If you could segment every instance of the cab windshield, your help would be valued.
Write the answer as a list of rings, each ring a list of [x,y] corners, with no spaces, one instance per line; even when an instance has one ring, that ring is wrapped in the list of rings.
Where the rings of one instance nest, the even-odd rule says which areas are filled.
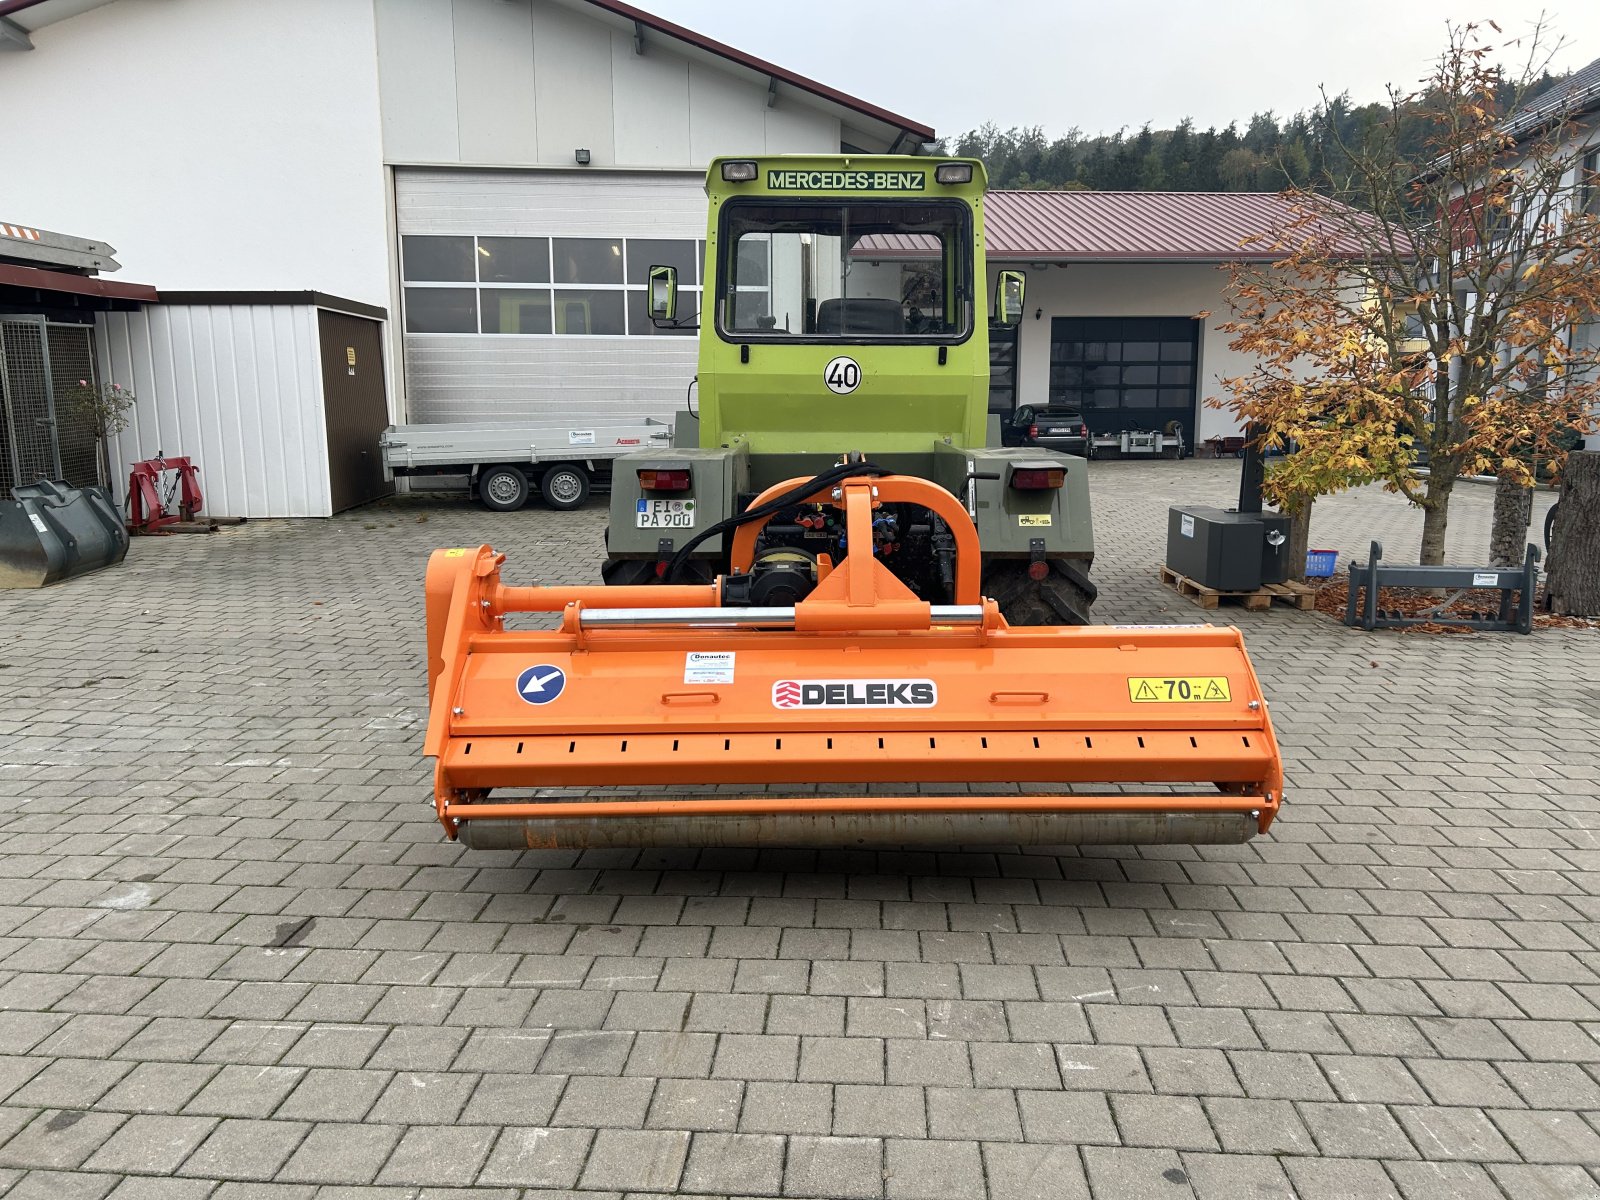
[[[720,235],[717,323],[722,336],[736,341],[960,341],[970,333],[972,304],[970,238],[965,205],[927,202],[789,202],[750,199],[731,201],[724,207]]]

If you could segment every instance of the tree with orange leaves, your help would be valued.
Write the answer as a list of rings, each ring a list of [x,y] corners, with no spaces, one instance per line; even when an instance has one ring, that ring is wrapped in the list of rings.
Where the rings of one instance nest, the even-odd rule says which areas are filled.
[[[1314,497],[1357,485],[1379,482],[1425,510],[1420,562],[1443,562],[1450,496],[1463,475],[1491,474],[1498,480],[1491,552],[1497,561],[1521,561],[1538,463],[1560,463],[1575,434],[1592,432],[1600,391],[1600,347],[1573,336],[1600,315],[1600,222],[1588,209],[1600,181],[1582,167],[1585,148],[1575,121],[1594,98],[1558,86],[1528,105],[1523,98],[1548,63],[1548,40],[1540,28],[1520,42],[1491,47],[1479,25],[1457,26],[1419,92],[1392,91],[1386,116],[1353,148],[1326,122],[1328,175],[1312,190],[1289,191],[1290,217],[1245,244],[1269,247],[1274,262],[1230,265],[1231,347],[1256,356],[1252,371],[1224,382],[1229,398],[1216,402],[1261,428],[1266,447],[1293,448],[1268,474],[1268,495],[1305,524]],[[1509,73],[1492,62],[1496,55],[1514,47],[1523,53],[1521,70]]]

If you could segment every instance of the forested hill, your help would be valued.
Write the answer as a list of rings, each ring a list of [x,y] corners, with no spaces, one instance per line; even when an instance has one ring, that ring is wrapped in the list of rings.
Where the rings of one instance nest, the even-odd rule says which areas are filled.
[[[1242,132],[1236,123],[1199,132],[1188,118],[1171,130],[1153,130],[1147,125],[1135,134],[1087,135],[1076,128],[1052,142],[1038,127],[1001,130],[990,124],[941,143],[943,153],[980,158],[986,163],[991,187],[1155,191],[1276,192],[1289,185],[1319,187],[1331,176],[1337,176],[1344,157],[1340,144],[1359,148],[1371,129],[1393,118],[1387,102],[1355,106],[1343,96],[1320,108],[1279,120],[1271,111],[1254,115]],[[1402,116],[1402,148],[1409,156],[1420,153],[1424,122]],[[1526,94],[1525,103],[1566,77],[1546,75]]]

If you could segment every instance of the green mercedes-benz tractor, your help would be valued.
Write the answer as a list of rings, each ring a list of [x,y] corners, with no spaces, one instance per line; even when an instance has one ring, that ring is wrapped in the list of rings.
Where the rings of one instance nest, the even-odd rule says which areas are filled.
[[[670,266],[651,268],[649,310],[657,324],[699,325],[698,404],[677,422],[673,448],[628,456],[615,462],[604,578],[609,585],[704,581],[729,575],[734,529],[752,520],[764,521],[749,567],[724,585],[753,605],[796,604],[848,550],[842,516],[825,503],[750,506],[758,495],[782,482],[812,480],[843,464],[932,480],[957,497],[978,529],[982,556],[982,589],[1012,625],[1085,624],[1097,590],[1087,574],[1094,553],[1085,459],[999,445],[998,422],[989,418],[989,328],[1021,320],[1025,280],[1019,272],[999,272],[991,305],[986,282],[983,219],[985,171],[975,160],[851,155],[717,159],[708,172],[709,217],[703,294],[695,315]],[[873,516],[873,552],[921,601],[947,605],[954,591],[955,539],[939,515],[915,506],[883,504]]]

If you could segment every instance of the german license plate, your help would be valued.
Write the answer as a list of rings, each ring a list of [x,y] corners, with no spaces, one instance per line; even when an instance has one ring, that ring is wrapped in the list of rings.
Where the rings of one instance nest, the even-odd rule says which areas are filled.
[[[1057,436],[1061,437],[1074,436],[1076,431],[1068,427],[1052,427],[1044,431],[1044,436]]]
[[[638,499],[636,514],[636,527],[643,529],[678,528],[692,528],[694,524],[694,500],[684,500]]]

